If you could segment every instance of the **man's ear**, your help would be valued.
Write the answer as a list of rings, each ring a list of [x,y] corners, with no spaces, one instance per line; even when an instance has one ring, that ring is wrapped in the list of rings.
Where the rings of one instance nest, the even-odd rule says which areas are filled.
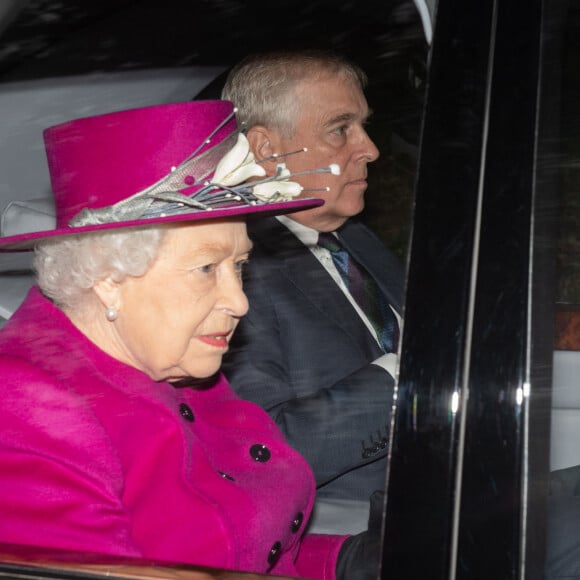
[[[279,141],[277,133],[261,125],[257,125],[250,128],[246,134],[251,150],[257,161],[269,158],[276,153],[279,146]],[[275,173],[277,162],[276,158],[271,160],[261,163],[269,175]]]

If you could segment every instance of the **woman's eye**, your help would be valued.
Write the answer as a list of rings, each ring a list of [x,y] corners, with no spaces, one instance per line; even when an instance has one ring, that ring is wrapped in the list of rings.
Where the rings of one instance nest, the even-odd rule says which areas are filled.
[[[215,269],[215,265],[213,264],[208,264],[197,268],[196,270],[202,273],[207,274],[208,274],[212,273]]]
[[[234,266],[235,270],[238,274],[242,273],[249,260],[246,259],[235,262]]]

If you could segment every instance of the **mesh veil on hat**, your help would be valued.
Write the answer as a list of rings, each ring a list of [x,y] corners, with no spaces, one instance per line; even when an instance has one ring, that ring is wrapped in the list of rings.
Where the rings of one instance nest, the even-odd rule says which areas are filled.
[[[280,194],[275,187],[288,185],[288,172],[260,180],[247,181],[248,171],[257,166],[237,130],[233,106],[230,101],[190,101],[128,110],[74,120],[44,130],[44,139],[56,211],[56,229],[0,237],[0,252],[32,249],[38,242],[59,236],[170,222],[197,221],[266,213],[272,215],[304,210],[321,205],[321,200],[311,198],[295,199]],[[247,180],[213,180],[217,164],[227,155],[227,163]],[[273,195],[258,197],[256,185],[265,182],[275,186]]]

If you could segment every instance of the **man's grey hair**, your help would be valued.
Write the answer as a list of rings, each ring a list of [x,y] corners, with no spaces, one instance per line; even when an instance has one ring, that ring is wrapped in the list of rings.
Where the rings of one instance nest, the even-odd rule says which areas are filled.
[[[82,307],[91,295],[91,290],[97,282],[109,277],[119,282],[129,276],[141,276],[145,274],[157,255],[167,227],[148,227],[142,228],[98,232],[60,237],[40,243],[35,249],[34,265],[40,290],[59,307],[72,310]]]
[[[259,125],[278,130],[286,137],[292,137],[299,112],[295,93],[297,85],[304,80],[314,80],[339,76],[352,83],[363,91],[367,84],[367,75],[359,66],[345,58],[334,53],[316,50],[305,50],[301,51],[280,51],[254,54],[247,57],[234,66],[229,73],[221,93],[221,98],[232,101],[237,109],[238,123],[243,130]]]

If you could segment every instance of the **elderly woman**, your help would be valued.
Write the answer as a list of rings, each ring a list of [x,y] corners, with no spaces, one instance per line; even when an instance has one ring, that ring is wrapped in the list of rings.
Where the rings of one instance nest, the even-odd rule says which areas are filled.
[[[224,100],[163,105],[76,120],[46,130],[45,139],[57,214],[56,229],[0,238],[0,251],[34,249],[38,283],[0,333],[0,541],[291,576],[357,578],[364,565],[356,559],[365,553],[358,538],[304,534],[314,500],[314,479],[306,461],[286,444],[277,427],[259,407],[237,398],[218,369],[238,320],[249,310],[240,279],[251,249],[244,221],[257,214],[283,213],[315,207],[319,200],[290,200],[299,190],[282,164],[276,177],[262,180],[263,171],[250,154],[244,137],[237,134],[232,105]]]

